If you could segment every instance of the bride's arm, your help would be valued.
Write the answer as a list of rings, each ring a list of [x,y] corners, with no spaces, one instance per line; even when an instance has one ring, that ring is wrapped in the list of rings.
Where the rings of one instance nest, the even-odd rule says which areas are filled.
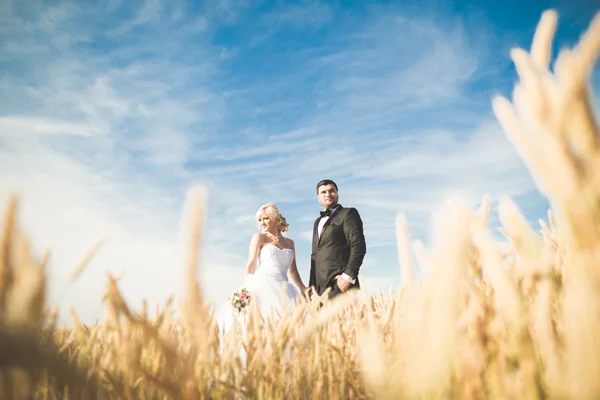
[[[262,242],[262,237],[260,233],[256,233],[252,238],[250,243],[249,256],[248,260],[245,267],[244,276],[245,278],[249,275],[253,274],[256,268],[256,263],[260,250]]]
[[[301,278],[297,268],[296,258],[295,251],[295,245],[293,241],[292,240],[291,246],[292,244],[292,249],[294,252],[294,258],[292,264],[290,265],[289,272],[291,276],[293,281],[298,287],[302,293],[304,295],[307,289],[308,289],[304,284]]]

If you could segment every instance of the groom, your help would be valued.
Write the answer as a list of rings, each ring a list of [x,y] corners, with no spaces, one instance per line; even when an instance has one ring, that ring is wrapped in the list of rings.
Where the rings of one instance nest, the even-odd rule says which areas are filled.
[[[366,251],[366,245],[363,230],[363,224],[358,211],[354,208],[344,208],[338,201],[338,187],[334,181],[326,179],[319,182],[316,188],[318,199],[325,211],[321,211],[321,216],[314,222],[309,287],[315,290],[321,296],[327,288],[331,288],[329,295],[330,299],[352,288],[360,289],[358,276]]]

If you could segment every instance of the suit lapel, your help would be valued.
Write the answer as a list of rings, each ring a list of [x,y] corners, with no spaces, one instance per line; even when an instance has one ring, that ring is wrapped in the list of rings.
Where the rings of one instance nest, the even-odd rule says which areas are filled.
[[[318,236],[317,235],[318,241],[319,244],[320,242],[327,231],[327,228],[331,222],[339,213],[342,209],[343,208],[340,204],[335,211],[329,218],[325,223],[322,229],[320,237]],[[318,223],[317,221],[317,225],[318,227]]]
[[[318,243],[318,234],[317,232],[319,221],[321,219],[317,218],[314,223],[313,230],[313,252],[316,247]]]

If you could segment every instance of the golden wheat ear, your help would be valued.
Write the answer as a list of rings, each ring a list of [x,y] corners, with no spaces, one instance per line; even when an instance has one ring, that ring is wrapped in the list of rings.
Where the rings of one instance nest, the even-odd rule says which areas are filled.
[[[12,252],[16,226],[17,196],[13,194],[9,199],[4,214],[4,227],[2,231],[2,236],[0,246],[0,307],[5,307],[7,294],[9,289],[13,283],[12,260],[13,259]]]
[[[512,49],[511,54],[519,79],[514,90],[512,103],[500,96],[493,99],[493,108],[497,118],[509,138],[523,157],[541,191],[549,198],[553,211],[548,216],[552,232],[543,224],[543,238],[539,238],[529,230],[515,212],[505,212],[507,231],[514,243],[521,265],[525,271],[523,280],[531,290],[532,333],[537,334],[537,347],[545,368],[542,373],[547,391],[555,398],[600,398],[600,325],[597,321],[600,316],[600,253],[598,245],[600,240],[600,132],[590,99],[589,78],[600,51],[600,12],[596,12],[587,30],[573,49],[561,49],[556,59],[553,73],[549,69],[553,38],[557,27],[558,15],[553,9],[543,13],[536,30],[529,53],[521,49]],[[581,318],[583,312],[591,318]],[[558,222],[554,220],[554,214],[558,215]]]

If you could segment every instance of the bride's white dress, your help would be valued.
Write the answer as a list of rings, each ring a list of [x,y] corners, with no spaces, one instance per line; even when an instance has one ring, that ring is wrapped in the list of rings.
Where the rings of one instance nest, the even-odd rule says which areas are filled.
[[[300,290],[288,280],[287,272],[294,259],[294,251],[290,249],[283,249],[273,244],[263,245],[260,251],[255,272],[247,278],[243,285],[238,288],[245,287],[251,294],[251,300],[257,303],[258,309],[265,318],[283,316],[286,306],[302,298]],[[221,334],[225,335],[236,322],[243,323],[243,314],[237,317],[231,304],[228,300],[218,311],[217,320]],[[284,295],[286,299],[284,304]]]

